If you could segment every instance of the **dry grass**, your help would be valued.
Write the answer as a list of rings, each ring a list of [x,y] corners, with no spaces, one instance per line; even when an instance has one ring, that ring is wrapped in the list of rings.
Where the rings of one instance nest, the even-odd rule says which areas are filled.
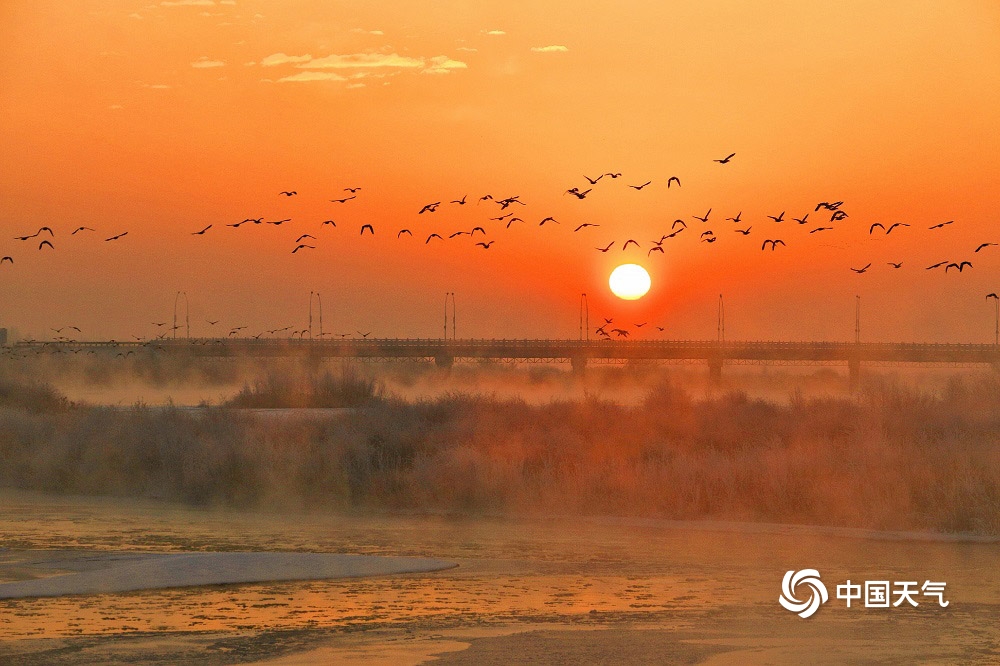
[[[993,375],[954,380],[941,391],[930,392],[875,378],[856,397],[808,398],[798,395],[783,403],[753,399],[738,391],[699,400],[669,382],[658,385],[641,404],[628,406],[593,398],[537,404],[488,396],[452,394],[430,400],[407,401],[377,396],[377,385],[350,374],[324,377],[315,385],[327,396],[358,395],[367,406],[335,417],[265,418],[227,407],[192,411],[136,407],[125,410],[72,406],[43,412],[27,410],[23,399],[0,409],[0,485],[60,492],[162,497],[200,504],[344,510],[353,508],[456,512],[643,515],[683,519],[724,519],[999,534],[1000,526],[1000,381]],[[292,405],[286,385],[279,380],[247,395],[279,397]]]

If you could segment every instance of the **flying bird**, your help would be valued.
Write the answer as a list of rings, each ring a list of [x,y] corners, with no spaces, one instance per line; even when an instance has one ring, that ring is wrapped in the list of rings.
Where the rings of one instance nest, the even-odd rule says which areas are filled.
[[[984,248],[997,245],[997,243],[987,242],[988,243],[983,243],[978,246],[975,251],[977,253]]]
[[[714,161],[721,164],[726,164],[734,157],[736,153],[734,152],[722,159],[716,159],[712,161]]]
[[[476,231],[477,231],[481,232],[485,237],[486,233],[486,232],[484,228],[480,226],[475,226],[470,232],[470,236],[474,235]]]
[[[330,200],[330,202],[336,203],[340,203],[342,204],[353,199],[357,198],[356,195],[353,195],[348,197],[334,200]]]
[[[709,236],[711,237],[704,238],[703,237],[702,242],[706,242],[711,243],[715,242],[718,238],[714,236]]]
[[[417,214],[422,214],[425,212],[435,212],[437,208],[441,202],[436,202],[424,205]]]
[[[496,241],[493,240],[488,241],[490,242],[480,242],[476,243],[477,246],[481,246],[485,249],[489,249],[491,245]]]
[[[450,203],[458,204],[463,206],[466,202],[467,195],[465,195],[459,200],[452,200]]]
[[[695,216],[691,216],[693,217],[703,222],[703,223],[707,223],[709,215],[710,215],[712,209],[710,208],[704,217]]]
[[[776,250],[776,245],[780,244],[785,247],[785,243],[780,239],[770,240],[772,239],[768,239],[763,242],[761,248],[762,252],[770,242],[772,251]]]
[[[512,213],[506,213],[508,214],[501,215],[497,217],[492,218],[488,218],[492,221],[501,221],[506,218],[515,215]]]
[[[996,300],[1000,301],[1000,297],[995,293],[990,293],[986,295],[986,299],[988,299],[992,298]]]
[[[283,191],[279,193],[279,195],[292,196],[297,195],[297,191]]]
[[[795,221],[800,224],[806,224],[809,214],[807,213],[806,215],[801,218],[792,218],[794,222]]]
[[[709,236],[710,235],[714,235],[714,234],[711,230],[707,230],[701,234],[701,237]]]
[[[105,242],[108,242],[117,240],[127,235],[128,233],[127,231],[105,239]]]
[[[810,235],[817,232],[829,230],[833,230],[833,227],[818,227],[809,231]]]
[[[943,261],[927,267],[926,268],[925,270],[930,270],[938,268],[942,266],[944,266],[949,263],[947,261]]]
[[[331,225],[336,228],[336,222],[333,220],[326,220],[321,223],[321,226],[327,225]]]
[[[615,244],[615,241],[610,242],[606,247],[602,248],[594,248],[601,252],[605,253],[609,251],[611,247]]]
[[[275,226],[279,226],[283,224],[291,221],[291,218],[286,218],[284,219],[272,221],[267,221],[266,224],[270,224]]]
[[[304,244],[298,244],[292,252],[294,254],[298,252],[299,250],[304,249],[315,249],[315,247],[310,245]]]
[[[576,188],[572,188],[571,190],[568,190],[563,194],[568,193],[572,194],[581,200],[586,198],[587,194],[593,190],[589,189],[584,191],[580,191]]]
[[[630,333],[626,330],[618,328],[615,328],[610,331],[616,334],[620,337],[628,337]]]
[[[953,224],[954,220],[951,220],[929,227],[930,230],[941,228],[947,225]]]
[[[346,191],[352,194],[354,194],[358,191],[362,189],[361,187],[346,187],[348,188],[343,188],[343,191]]]
[[[585,175],[584,174],[584,178],[592,185],[595,185],[600,179],[604,177],[604,175],[599,176],[595,179],[593,179]]]
[[[733,217],[726,218],[727,221],[732,221],[737,224],[741,223],[741,219],[742,211],[737,214],[737,216]]]
[[[402,234],[406,233],[412,237],[412,233],[409,229],[405,229],[405,228],[400,230],[397,234],[397,238],[399,238]]]
[[[665,253],[663,249],[660,245],[656,245],[650,249],[647,253],[647,256],[651,255],[652,252],[656,252],[657,251],[661,253]]]
[[[859,269],[855,268],[851,268],[852,271],[858,274],[862,274],[866,272],[871,266],[872,264],[870,263],[865,266]]]
[[[608,176],[612,178],[612,179],[616,179],[622,175],[619,171],[614,173],[608,172],[610,173],[605,173],[604,176]]]
[[[870,236],[873,232],[874,228],[878,227],[883,229],[884,230],[885,230],[885,226],[880,223],[873,223],[870,227],[869,232]]]
[[[89,227],[84,226],[80,226],[75,230],[71,233],[71,235],[75,235],[77,233],[81,231],[95,231],[95,230]]]
[[[675,219],[671,226],[671,230],[673,230],[678,224],[682,225],[682,228],[687,228],[686,222],[680,219]]]
[[[428,244],[431,240],[433,238],[437,238],[443,240],[443,239],[440,235],[436,233],[431,233],[427,238],[424,244]]]
[[[477,204],[477,206],[479,202],[486,200],[493,200],[493,196],[489,194],[487,194],[483,196],[478,199]]]
[[[651,183],[651,181],[648,181],[640,185],[630,185],[628,186],[638,191],[642,190],[645,187]]]
[[[38,249],[41,250],[46,244],[49,248],[54,249],[54,247],[50,241],[48,240],[44,240],[40,242]]]
[[[365,228],[366,230],[367,228],[371,235],[374,235],[374,230],[372,225],[367,223],[361,226],[360,235],[364,234]]]
[[[749,235],[751,228],[752,230],[752,226],[744,230],[745,229],[736,229],[735,231],[742,234],[743,235]]]
[[[949,269],[953,267],[957,268],[959,272],[963,271],[964,267],[968,266],[969,268],[973,267],[971,262],[967,261],[963,261],[959,263],[952,262],[945,266],[945,270],[946,274]]]
[[[785,211],[783,211],[777,216],[773,216],[769,215],[766,217],[768,217],[778,223],[782,222]]]
[[[824,208],[828,210],[833,211],[837,210],[843,203],[843,201],[837,201],[832,203],[828,202],[821,202],[816,205],[814,212],[819,210],[820,208]]]
[[[887,262],[887,266],[888,265],[892,266],[894,269],[898,269],[902,267],[902,262]]]
[[[307,238],[315,240],[316,238],[310,234],[304,234],[297,238],[295,242],[296,243],[301,243],[302,240]]]
[[[594,223],[583,223],[574,229],[574,232],[580,231],[582,229],[589,227],[598,227],[601,225]]]
[[[10,256],[5,256],[1,258],[0,259],[0,265],[4,262],[9,262],[12,264],[14,263],[13,258]]]
[[[204,235],[208,230],[212,228],[213,224],[211,224],[206,227],[200,231],[194,232],[192,232],[192,235]]]
[[[667,184],[668,190],[671,186],[671,183],[675,181],[678,186],[681,186],[681,182],[677,176],[672,176],[668,178]]]
[[[457,237],[461,235],[467,234],[471,235],[471,233],[470,232],[462,231],[457,231],[451,234],[450,234],[448,238],[451,239]]]
[[[844,211],[840,210],[836,210],[831,214],[830,221],[840,221],[848,217],[848,214]]]
[[[525,221],[521,218],[517,217],[512,217],[507,223],[505,228],[510,228],[511,225],[516,222],[523,222]],[[540,224],[540,226],[544,223],[544,219]]]
[[[909,227],[910,225],[906,223],[901,223],[897,222],[890,225],[886,230],[886,234],[888,235],[894,228],[899,227]]]
[[[638,247],[640,247],[638,243],[634,240],[632,239],[628,239],[625,243],[622,248],[623,252],[627,248],[630,243],[634,244]]]

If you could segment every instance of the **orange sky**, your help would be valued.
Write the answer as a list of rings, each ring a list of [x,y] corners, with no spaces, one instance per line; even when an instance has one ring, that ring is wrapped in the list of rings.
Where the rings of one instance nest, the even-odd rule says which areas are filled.
[[[698,2],[370,2],[279,1],[73,2],[11,0],[0,5],[0,253],[15,259],[0,266],[0,325],[43,338],[53,326],[78,325],[86,338],[150,336],[171,316],[177,290],[190,297],[193,335],[211,334],[207,318],[255,332],[290,325],[305,327],[309,290],[322,293],[327,332],[373,331],[373,336],[440,336],[444,292],[456,291],[460,337],[576,337],[579,293],[589,293],[592,316],[665,326],[665,334],[644,327],[635,337],[714,338],[717,294],[725,294],[729,339],[854,339],[854,294],[862,295],[865,340],[991,341],[994,315],[984,295],[1000,289],[1000,247],[973,252],[982,241],[1000,242],[997,189],[1000,178],[1000,8],[995,2],[844,2],[818,9],[818,3]],[[642,263],[653,276],[649,296],[629,304],[610,295],[606,276],[622,262]],[[529,205],[510,208],[527,222],[506,230],[495,204],[475,202],[485,194],[519,197]],[[428,233],[448,234],[478,225],[496,242],[486,251],[466,236],[425,245]],[[839,199],[850,216],[831,231],[807,233],[830,222],[814,205]],[[624,176],[599,182],[582,202],[563,193],[608,170]],[[664,256],[646,253],[677,217],[690,229],[664,244]],[[54,250],[13,239],[52,226]],[[969,259],[975,266],[961,273],[923,270],[933,262]],[[911,223],[887,236],[867,233],[871,222]],[[292,223],[228,228],[225,224],[262,216]],[[316,235],[315,249],[292,254],[298,235]],[[362,186],[356,200],[334,205],[347,186]],[[764,238],[783,238],[787,247],[761,253]],[[747,238],[723,219],[741,211]],[[416,214],[425,203],[442,200],[436,214]],[[720,238],[712,245],[698,241],[707,228]],[[372,223],[377,234],[358,236],[363,223]],[[927,227],[953,218],[955,224],[931,232]],[[712,208],[708,225],[692,219]],[[583,221],[602,225],[573,233]],[[627,237],[642,248],[619,249]],[[737,152],[726,166],[711,161]],[[537,225],[550,214],[562,224]],[[642,192],[626,187],[652,180]],[[447,203],[467,194],[465,207]],[[808,225],[790,221],[810,212]],[[607,255],[594,250],[615,240]],[[785,210],[785,223],[767,219]],[[98,230],[70,235],[80,225]],[[395,238],[405,226],[415,237]],[[673,174],[683,186],[665,187]],[[864,275],[849,270],[873,263]]]

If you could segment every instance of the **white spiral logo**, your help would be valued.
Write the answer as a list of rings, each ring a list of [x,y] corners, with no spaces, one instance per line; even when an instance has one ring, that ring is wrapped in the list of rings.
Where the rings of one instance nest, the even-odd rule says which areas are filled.
[[[818,571],[814,569],[806,569],[797,572],[792,570],[788,571],[784,576],[782,584],[782,593],[779,599],[780,604],[787,610],[797,613],[801,618],[807,618],[811,616],[819,609],[820,605],[828,601],[828,593]],[[800,601],[795,595],[795,591],[800,583],[810,588],[810,596],[806,601]]]

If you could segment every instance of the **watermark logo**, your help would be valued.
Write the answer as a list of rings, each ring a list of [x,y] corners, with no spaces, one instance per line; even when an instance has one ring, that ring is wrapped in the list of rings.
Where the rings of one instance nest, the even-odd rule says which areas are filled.
[[[846,608],[850,609],[853,601],[858,605],[863,601],[864,608],[894,608],[906,604],[914,608],[920,605],[916,597],[935,599],[939,608],[947,608],[950,602],[944,598],[946,581],[934,582],[926,579],[922,586],[916,581],[867,580],[855,583],[848,579],[845,584],[836,585],[836,599],[845,601]],[[800,571],[788,570],[783,577],[781,595],[779,599],[781,606],[803,618],[810,618],[830,597],[817,569],[805,569]],[[800,599],[798,595],[807,593],[809,597]]]
[[[807,618],[813,615],[823,603],[827,602],[829,597],[826,587],[820,578],[819,572],[814,569],[805,569],[798,572],[791,570],[785,573],[782,583],[782,593],[779,599],[780,604],[787,610],[796,613],[803,618]],[[808,589],[808,599],[800,600],[796,593],[800,586]]]

